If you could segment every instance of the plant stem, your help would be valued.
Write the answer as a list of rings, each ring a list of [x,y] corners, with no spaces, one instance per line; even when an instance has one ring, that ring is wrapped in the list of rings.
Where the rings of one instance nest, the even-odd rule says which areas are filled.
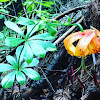
[[[82,24],[74,23],[69,25],[71,26],[75,25],[79,27],[81,32],[83,32],[84,31],[82,26],[80,25]]]
[[[92,76],[89,71],[88,71],[86,66],[85,65],[85,60],[82,56],[81,61],[81,65],[82,69],[85,69],[88,74],[92,77]],[[82,72],[81,75],[82,77]]]

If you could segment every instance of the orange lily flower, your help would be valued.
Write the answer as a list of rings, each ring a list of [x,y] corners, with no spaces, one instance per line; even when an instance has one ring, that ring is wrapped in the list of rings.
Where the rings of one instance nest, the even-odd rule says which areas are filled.
[[[85,32],[79,32],[81,31],[77,32],[76,32],[72,34],[71,34],[64,39],[64,45],[68,53],[71,55],[79,57],[82,56],[80,57],[84,57],[93,53],[97,53],[100,52],[100,31],[93,27],[91,28],[93,29],[87,29],[83,31]],[[76,41],[79,40],[76,46],[76,47],[72,44]]]

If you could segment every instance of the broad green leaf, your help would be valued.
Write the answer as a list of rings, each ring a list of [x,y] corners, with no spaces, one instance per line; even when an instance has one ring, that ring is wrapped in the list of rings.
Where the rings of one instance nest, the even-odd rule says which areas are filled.
[[[7,27],[13,30],[19,34],[24,38],[25,37],[22,30],[17,26],[18,25],[13,22],[9,21],[6,21],[4,22]]]
[[[11,87],[13,84],[15,79],[15,75],[16,71],[13,71],[7,75],[2,79],[1,84],[4,89]]]
[[[36,58],[33,58],[32,62],[28,65],[27,62],[25,62],[19,67],[21,68],[28,67],[32,67],[36,66],[39,62],[40,61]]]
[[[57,31],[56,29],[51,26],[48,26],[47,28],[48,32],[51,36],[55,36]]]
[[[35,55],[41,57],[43,57],[44,58],[46,54],[46,50],[40,45],[36,44],[33,40],[33,42],[29,42],[30,48],[31,46],[32,51],[34,54]]]
[[[36,58],[33,58],[32,62],[28,65],[28,67],[32,67],[37,65],[39,62],[40,61]]]
[[[28,43],[29,42],[25,42],[24,48],[22,52],[24,58],[27,63],[30,64],[32,62],[33,58],[33,54],[31,49]]]
[[[29,37],[35,33],[38,29],[39,28],[39,24],[35,24],[37,25],[28,25],[27,28],[27,35],[25,36],[29,36]]]
[[[56,46],[52,43],[48,41],[36,40],[32,41],[37,44],[42,46],[45,50],[50,51],[57,51],[57,50]]]
[[[40,76],[39,73],[34,70],[30,68],[25,68],[20,70],[23,71],[27,76],[33,80],[40,80]]]
[[[19,62],[19,66],[22,60],[23,60],[22,49],[23,51],[23,46],[22,45],[18,47],[17,46],[16,52],[17,62]],[[19,58],[20,56],[20,60]]]
[[[31,37],[30,40],[34,39],[38,39],[47,40],[52,40],[56,37],[54,36],[52,36],[48,33],[42,33],[44,34],[39,34]]]
[[[20,43],[24,42],[24,39],[11,37],[9,37],[5,39],[5,44],[10,47],[15,47],[19,45]]]
[[[18,67],[18,65],[14,57],[13,57],[9,55],[7,57],[6,55],[6,60],[12,65],[16,68]]]
[[[19,83],[22,85],[25,83],[26,79],[25,75],[20,71],[17,71],[16,78],[16,79],[18,82]]]
[[[15,67],[11,65],[2,63],[0,63],[0,72],[3,72],[15,69]]]
[[[34,25],[36,22],[33,20],[23,17],[19,17],[19,19],[17,21],[18,24],[25,25]]]

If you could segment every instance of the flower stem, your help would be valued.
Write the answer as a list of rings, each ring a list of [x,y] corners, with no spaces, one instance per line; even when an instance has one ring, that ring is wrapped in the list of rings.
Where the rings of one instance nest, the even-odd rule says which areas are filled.
[[[79,27],[81,32],[83,32],[84,31],[82,26],[80,25],[82,24],[74,23],[69,25],[71,25],[71,26],[75,25]]]
[[[81,61],[81,65],[82,69],[85,69],[88,74],[92,77],[91,73],[88,71],[86,66],[85,65],[85,60],[82,56]],[[81,78],[82,76],[82,71],[81,73]]]

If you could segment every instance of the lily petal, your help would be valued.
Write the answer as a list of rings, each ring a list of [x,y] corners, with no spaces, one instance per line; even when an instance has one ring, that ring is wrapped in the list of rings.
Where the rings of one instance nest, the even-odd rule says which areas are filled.
[[[86,34],[82,32],[76,32],[72,34],[71,34],[64,39],[64,45],[68,53],[75,56],[75,49],[76,49],[74,45],[73,44],[73,43],[81,38]]]
[[[99,53],[100,51],[100,38],[98,37],[99,38],[94,38],[89,45],[89,49],[90,53],[89,54],[95,53]]]
[[[81,38],[78,43],[76,47],[76,51],[75,52],[76,56],[86,57],[85,56],[90,53],[89,52],[88,46],[91,41],[95,36],[95,34],[93,30],[90,30],[86,33],[88,34],[83,35],[85,36]]]

